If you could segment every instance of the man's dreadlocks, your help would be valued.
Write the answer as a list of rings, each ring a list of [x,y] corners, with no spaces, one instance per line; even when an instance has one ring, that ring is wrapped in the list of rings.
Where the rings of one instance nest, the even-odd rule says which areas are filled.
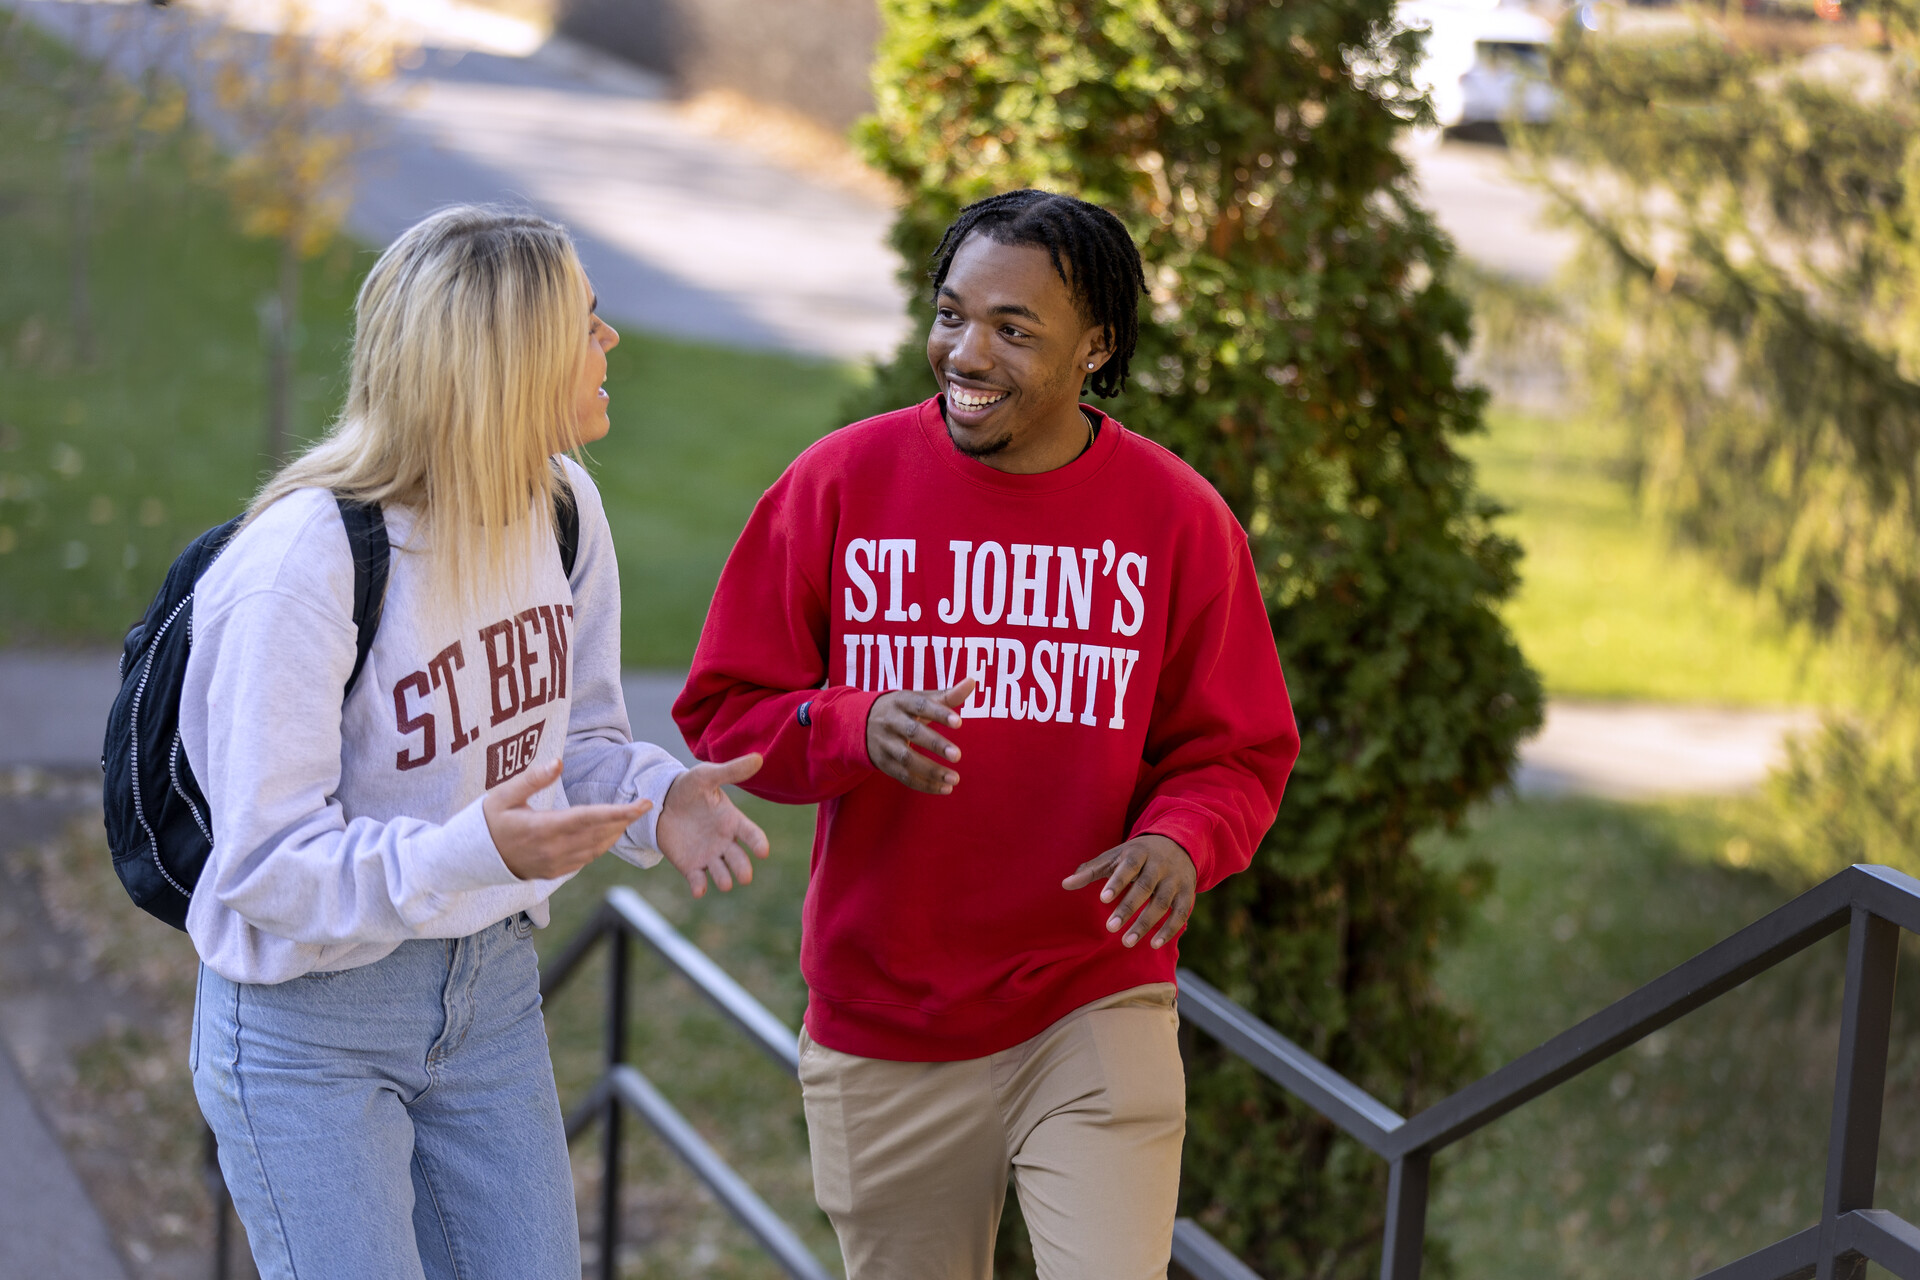
[[[1122,223],[1109,211],[1074,197],[1027,188],[992,196],[965,207],[944,234],[929,274],[936,300],[959,246],[975,231],[1000,244],[1045,247],[1057,274],[1070,290],[1088,322],[1102,327],[1111,355],[1089,378],[1091,393],[1106,398],[1123,390],[1138,335],[1138,299],[1146,289],[1139,251]]]

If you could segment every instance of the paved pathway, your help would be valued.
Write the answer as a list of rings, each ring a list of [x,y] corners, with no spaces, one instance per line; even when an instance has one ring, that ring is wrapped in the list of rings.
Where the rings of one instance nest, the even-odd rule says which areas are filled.
[[[873,200],[789,170],[744,147],[700,131],[667,100],[659,78],[561,38],[547,41],[529,24],[449,0],[407,0],[405,26],[420,46],[421,62],[366,104],[376,145],[364,156],[349,228],[368,243],[382,245],[434,208],[457,202],[504,202],[533,208],[570,226],[609,318],[655,331],[737,345],[851,359],[890,352],[907,327],[894,254],[884,243],[892,212]],[[48,29],[111,59],[129,74],[152,61],[200,89],[195,114],[221,131],[205,90],[208,63],[191,55],[196,42],[221,25],[242,46],[278,9],[263,0],[188,0],[165,7],[65,0],[0,0]],[[319,27],[350,23],[377,7],[372,0],[311,0]]]
[[[896,256],[884,243],[893,212],[870,197],[839,188],[700,130],[666,99],[659,78],[509,17],[454,0],[394,0],[400,27],[420,46],[421,62],[368,105],[377,145],[365,156],[349,226],[368,243],[382,244],[430,210],[457,201],[504,201],[532,207],[572,227],[609,317],[662,333],[846,359],[888,354],[907,329]],[[1544,199],[1514,179],[1501,148],[1449,141],[1408,146],[1425,199],[1467,256],[1491,268],[1535,281],[1547,278],[1568,255],[1571,239],[1543,224]],[[195,40],[218,27],[243,33],[267,30],[279,10],[273,0],[179,0],[167,7],[68,0],[0,0],[57,33],[113,59],[130,73],[154,60],[192,83],[206,80],[206,62],[191,55]],[[378,0],[305,0],[320,27],[347,26],[382,8]],[[220,126],[203,91],[197,114]]]
[[[1525,794],[1591,793],[1626,800],[1671,794],[1732,792],[1754,785],[1780,760],[1783,738],[1818,723],[1810,712],[1556,702],[1550,706],[1544,732],[1523,747],[1518,787]],[[114,654],[0,652],[0,766],[69,766],[97,764],[105,716],[117,686]],[[685,673],[629,670],[622,678],[635,734],[689,758],[669,713]]]
[[[1550,703],[1542,732],[1523,746],[1516,787],[1524,794],[1586,793],[1627,801],[1668,795],[1729,793],[1752,787],[1783,761],[1786,738],[1815,729],[1820,721],[1814,712],[1740,709],[1643,704]]]
[[[1448,140],[1438,144],[1409,142],[1408,151],[1422,197],[1443,229],[1454,239],[1461,254],[1482,267],[1535,284],[1546,283],[1572,255],[1576,239],[1567,229],[1550,225],[1547,216],[1549,202],[1543,194],[1516,177],[1505,148],[1488,144]]]
[[[98,784],[83,774],[62,786],[43,776],[24,777],[10,769],[0,774],[0,1154],[0,1277],[12,1280],[125,1280],[126,1273],[109,1231],[35,1098],[30,1079],[43,1090],[59,1089],[73,1052],[113,1027],[131,1024],[125,997],[100,984],[78,979],[66,948],[50,934],[36,894],[7,854],[55,835],[90,796],[97,810]],[[0,734],[16,723],[16,704],[0,711]]]
[[[0,1275],[25,1280],[123,1280],[126,1274],[106,1228],[58,1142],[35,1105],[9,1054],[0,1046],[0,1134],[5,1134],[4,1159],[0,1159]]]

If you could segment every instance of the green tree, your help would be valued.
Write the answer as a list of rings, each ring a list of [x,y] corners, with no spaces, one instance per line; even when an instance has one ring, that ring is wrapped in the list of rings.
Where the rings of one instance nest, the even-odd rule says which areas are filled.
[[[227,181],[244,233],[276,241],[279,261],[276,289],[260,301],[260,320],[266,342],[268,405],[264,453],[273,466],[285,461],[294,443],[295,389],[293,383],[303,261],[317,256],[331,244],[350,208],[356,159],[369,140],[362,101],[393,76],[397,46],[393,33],[374,22],[327,28],[307,0],[280,0],[270,12],[275,29],[262,38],[230,31],[202,52],[214,61],[215,99],[233,136]]]
[[[1304,747],[1279,818],[1250,871],[1205,895],[1183,944],[1185,963],[1340,1070],[1399,1107],[1413,1110],[1462,1082],[1477,1061],[1470,1035],[1432,989],[1432,961],[1472,886],[1424,865],[1411,850],[1419,833],[1451,823],[1510,778],[1518,741],[1540,721],[1540,690],[1496,612],[1515,584],[1518,547],[1497,535],[1457,441],[1480,427],[1485,394],[1461,382],[1458,365],[1470,317],[1445,278],[1451,249],[1416,201],[1394,139],[1428,110],[1411,79],[1418,38],[1395,29],[1392,0],[885,0],[874,115],[860,127],[867,155],[907,193],[893,236],[926,319],[923,267],[943,228],[964,202],[1025,185],[1071,192],[1115,210],[1141,243],[1149,281],[1135,386],[1114,409],[1124,422],[1172,448],[1213,481],[1249,533],[1302,730]],[[1181,1206],[1257,1266],[1274,1275],[1361,1276],[1377,1265],[1385,1166],[1209,1043],[1189,1043],[1190,1120]],[[861,412],[917,401],[932,390],[918,336],[881,370]]]
[[[29,42],[38,40],[25,13],[16,9],[0,33],[0,55],[9,74],[54,91],[59,111],[46,123],[63,137],[63,173],[68,239],[68,313],[75,361],[84,368],[98,359],[98,328],[94,315],[94,243],[97,233],[99,172],[103,156],[130,142],[137,162],[154,135],[172,132],[184,119],[184,97],[159,71],[183,37],[180,25],[136,8],[77,5],[66,16],[63,34],[69,48],[52,57],[26,57]]]
[[[1855,861],[1889,862],[1920,871],[1920,667],[1920,240],[1920,78],[1914,59],[1920,4],[1894,0],[1872,21],[1767,23],[1702,11],[1686,26],[1567,28],[1554,67],[1565,109],[1554,125],[1528,140],[1537,177],[1583,234],[1583,261],[1570,277],[1589,284],[1571,309],[1591,408],[1635,427],[1642,497],[1679,537],[1709,550],[1734,578],[1770,594],[1790,622],[1808,628],[1857,659],[1867,710],[1799,746],[1771,789],[1777,811],[1761,853],[1797,877],[1819,877]]]

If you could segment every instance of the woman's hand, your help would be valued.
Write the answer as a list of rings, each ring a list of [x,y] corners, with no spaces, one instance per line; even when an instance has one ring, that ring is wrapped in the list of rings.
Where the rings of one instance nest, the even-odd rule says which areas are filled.
[[[497,851],[508,869],[519,879],[552,879],[575,872],[606,852],[631,824],[652,808],[652,801],[642,800],[630,805],[589,805],[537,811],[527,804],[533,796],[559,780],[563,763],[557,760],[529,769],[486,794],[481,807]]]
[[[685,875],[694,898],[704,896],[709,875],[722,892],[751,881],[753,871],[747,853],[763,859],[771,852],[766,835],[730,801],[723,786],[742,782],[760,769],[763,758],[755,752],[721,764],[698,764],[677,778],[669,789],[656,826],[656,843],[665,858]]]

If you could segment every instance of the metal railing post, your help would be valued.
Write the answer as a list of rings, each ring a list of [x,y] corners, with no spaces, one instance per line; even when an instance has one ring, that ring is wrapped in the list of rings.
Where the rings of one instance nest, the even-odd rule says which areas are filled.
[[[569,982],[604,936],[608,946],[604,1073],[564,1121],[569,1143],[603,1120],[605,1124],[596,1277],[611,1280],[617,1275],[621,1242],[621,1163],[626,1109],[632,1109],[719,1201],[792,1280],[832,1280],[798,1235],[725,1161],[637,1068],[628,1063],[630,960],[635,945],[644,943],[671,969],[687,979],[759,1047],[791,1074],[797,1074],[796,1034],[686,939],[636,892],[624,886],[610,889],[599,913],[542,972],[541,993],[550,1000]]]
[[[1425,1227],[1429,1191],[1431,1154],[1425,1150],[1414,1150],[1391,1162],[1380,1280],[1419,1280],[1422,1266]]]
[[[1864,1273],[1866,1260],[1856,1253],[1839,1260],[1839,1217],[1850,1212],[1873,1207],[1900,929],[1857,904],[1851,911],[1844,999],[1816,1273],[1817,1280],[1855,1280]]]
[[[601,1202],[599,1275],[602,1280],[617,1280],[621,1209],[621,1173],[623,1105],[616,1091],[609,1089],[605,1106]],[[629,933],[615,924],[606,930],[609,945],[606,1022],[606,1078],[626,1062],[628,1031],[628,980],[630,945]]]

